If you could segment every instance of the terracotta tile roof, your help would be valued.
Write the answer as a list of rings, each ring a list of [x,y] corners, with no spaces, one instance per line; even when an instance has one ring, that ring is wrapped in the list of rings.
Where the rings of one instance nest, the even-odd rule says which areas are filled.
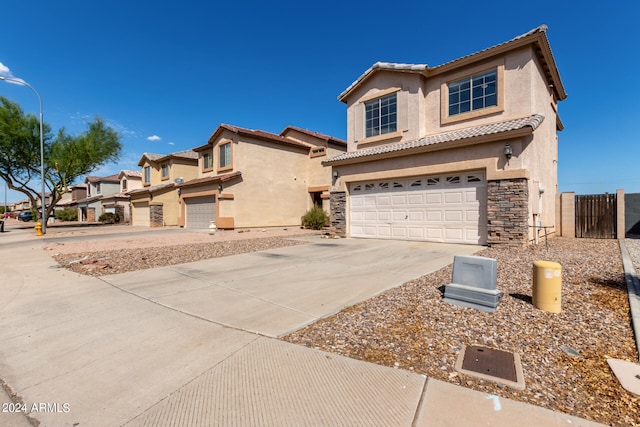
[[[502,133],[522,129],[529,126],[533,131],[543,122],[544,116],[536,114],[528,117],[452,131],[427,136],[413,141],[359,150],[345,153],[324,161],[323,164],[329,164],[351,159],[363,158],[375,155],[407,150],[455,141]]]
[[[121,178],[122,176],[139,178],[143,177],[141,171],[123,170],[119,173],[118,177]]]
[[[553,83],[558,99],[562,100],[567,97],[557,69],[555,62],[546,34],[548,27],[544,24],[521,35],[515,37],[507,41],[473,53],[447,62],[434,67],[430,67],[426,64],[405,64],[385,62],[377,62],[356,79],[353,83],[338,96],[338,100],[346,103],[346,97],[352,90],[358,86],[372,74],[378,70],[383,70],[423,74],[426,77],[459,66],[463,66],[467,62],[478,60],[484,55],[501,53],[505,49],[512,49],[517,47],[522,43],[530,43],[534,44],[538,55],[542,59],[543,67],[549,81]]]
[[[310,144],[306,144],[292,140],[276,134],[260,130],[253,130],[225,124],[221,124],[211,136],[208,143],[212,143],[215,138],[224,130],[227,130],[240,135],[251,137],[265,141],[278,143],[282,143],[288,145],[308,149],[312,146]]]
[[[107,200],[119,198],[127,199],[130,197],[128,193],[124,192],[118,192],[120,193],[116,193],[105,196],[102,197],[102,201]]]
[[[327,142],[333,142],[342,145],[347,145],[347,141],[342,140],[325,134],[300,128],[295,126],[289,125],[279,134],[282,136],[290,129],[318,138]]]
[[[377,70],[386,70],[416,73],[421,73],[428,69],[428,64],[408,64],[385,62],[377,62],[370,67],[350,85],[338,96],[338,100],[342,101],[344,96],[348,94],[353,89],[369,77],[373,73]]]
[[[108,176],[104,177],[91,176],[87,176],[85,180],[85,184],[87,182],[115,182],[119,181],[118,174]]]
[[[182,184],[178,185],[178,187],[184,187],[197,185],[207,183],[227,182],[242,175],[240,171],[235,172],[213,176],[194,179],[186,182]]]
[[[153,162],[158,162],[166,159],[173,158],[180,158],[196,160],[198,159],[198,154],[192,150],[185,150],[181,151],[163,155],[162,154],[148,153],[144,152],[138,164],[140,166],[142,166],[145,158]]]
[[[141,188],[139,189],[133,189],[125,193],[126,194],[130,195],[135,194],[139,194],[147,192],[152,192],[167,188],[173,187],[175,184],[172,182],[169,183],[161,184],[153,186]]]

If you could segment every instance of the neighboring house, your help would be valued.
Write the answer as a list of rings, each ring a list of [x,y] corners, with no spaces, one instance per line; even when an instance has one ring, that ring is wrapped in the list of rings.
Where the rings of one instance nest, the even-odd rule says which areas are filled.
[[[546,27],[542,26],[509,41],[435,67],[416,64],[375,63],[337,98],[347,105],[348,135],[348,152],[325,161],[325,165],[332,166],[335,179],[331,194],[332,226],[338,233],[349,236],[390,239],[410,239],[451,243],[525,245],[533,236],[535,225],[555,225],[558,149],[557,132],[564,128],[558,114],[558,103],[567,97],[546,34]]]
[[[131,223],[131,211],[130,196],[127,192],[142,188],[142,173],[139,171],[123,170],[117,175],[119,182],[119,191],[116,193],[102,197],[101,201],[102,207],[102,213],[117,213],[120,219],[120,223]]]
[[[194,149],[199,158],[197,178],[186,181],[178,186],[180,193],[180,225],[190,228],[207,228],[213,221],[220,229],[278,226],[300,226],[303,214],[316,203],[327,210],[331,178],[330,168],[323,167],[321,161],[346,151],[346,142],[332,137],[290,126],[279,135],[259,130],[253,130],[222,124],[212,134],[207,144]]]
[[[104,177],[88,176],[84,179],[87,186],[86,198],[77,201],[78,215],[78,221],[87,222],[96,222],[103,212],[102,205],[102,198],[117,193],[119,190],[120,181],[117,174]]]
[[[198,154],[191,150],[187,150],[166,155],[144,153],[139,163],[142,179],[142,188],[130,190],[126,193],[130,196],[131,205],[132,225],[157,227],[178,225],[179,199],[177,184],[196,178],[198,174]]]
[[[79,184],[77,185],[69,186],[66,193],[62,195],[61,199],[60,199],[56,205],[55,210],[71,209],[78,210],[78,201],[83,200],[87,198],[87,184]]]
[[[36,210],[41,211],[41,201],[40,194],[38,194],[38,198],[36,200],[36,205],[37,206],[33,207],[30,199],[25,199],[14,203],[14,212],[18,213],[23,212],[31,211],[32,210]],[[51,193],[45,193],[45,202],[48,207],[51,202]]]

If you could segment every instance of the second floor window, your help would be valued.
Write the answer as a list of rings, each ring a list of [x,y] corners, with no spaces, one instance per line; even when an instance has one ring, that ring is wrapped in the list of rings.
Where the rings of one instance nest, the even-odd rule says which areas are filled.
[[[397,131],[397,97],[395,93],[365,103],[365,137],[371,137]]]
[[[493,70],[488,71],[470,76],[463,79],[452,82],[448,84],[449,103],[448,108],[449,116],[452,116],[493,106],[497,106],[497,72],[494,68]]]
[[[204,152],[206,153],[203,153],[203,169],[212,169],[213,167],[213,157],[212,153],[208,152]]]
[[[220,162],[219,167],[222,168],[230,167],[231,165],[231,143],[227,143],[220,145],[219,149],[220,151]]]
[[[146,166],[145,168],[144,166],[144,182],[148,184],[150,183],[150,177],[151,173],[150,166]]]
[[[101,184],[102,183],[98,182],[96,184],[96,194],[101,194]]]
[[[125,179],[123,179],[121,183],[121,185],[122,191],[126,191],[127,189],[127,180]]]
[[[162,179],[167,179],[169,176],[169,164],[167,163],[163,163],[161,166],[161,175]]]

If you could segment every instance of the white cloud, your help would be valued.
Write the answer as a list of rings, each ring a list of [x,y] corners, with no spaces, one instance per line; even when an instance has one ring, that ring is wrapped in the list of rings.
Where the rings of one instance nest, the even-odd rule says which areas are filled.
[[[13,77],[13,76],[9,68],[5,66],[1,61],[0,63],[0,75],[6,77]]]
[[[152,135],[152,136],[147,137],[147,140],[152,141],[160,141],[161,139],[162,138],[156,135]]]
[[[6,82],[8,83],[25,86],[29,86],[24,80],[16,77],[12,74],[9,68],[0,62],[0,76],[7,78]]]
[[[168,142],[168,145],[175,145],[175,143],[173,142]]]

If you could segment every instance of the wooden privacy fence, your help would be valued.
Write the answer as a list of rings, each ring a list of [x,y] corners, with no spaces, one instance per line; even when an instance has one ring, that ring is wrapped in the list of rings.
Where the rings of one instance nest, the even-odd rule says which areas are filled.
[[[575,197],[575,223],[576,237],[581,238],[592,238],[615,239],[617,235],[617,199],[616,194],[601,194],[599,195],[580,195]]]

